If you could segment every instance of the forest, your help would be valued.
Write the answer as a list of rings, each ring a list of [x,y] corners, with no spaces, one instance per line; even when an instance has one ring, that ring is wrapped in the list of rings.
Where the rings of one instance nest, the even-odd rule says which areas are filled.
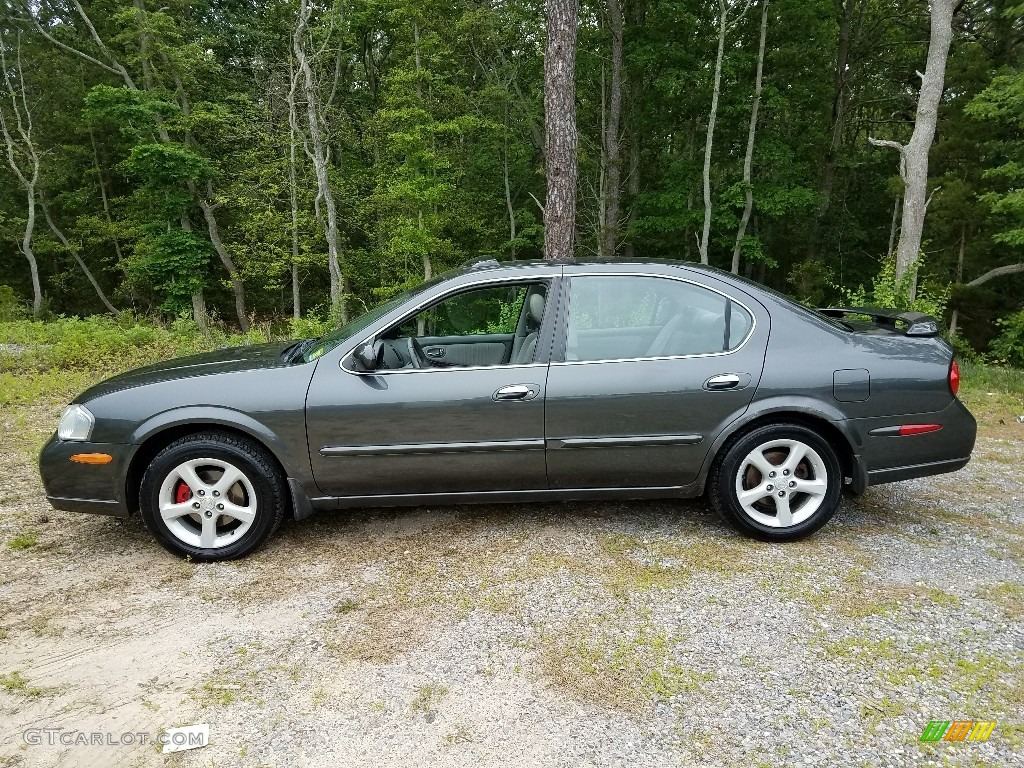
[[[545,254],[545,44],[553,0],[36,0],[0,0],[0,319],[111,315],[220,324],[246,332],[253,323],[312,317],[323,323],[343,321],[434,274],[476,258],[535,259]],[[925,148],[923,223],[914,268],[918,300],[938,314],[961,351],[1021,365],[1024,355],[1024,6],[1013,0],[644,0],[574,0],[575,105],[578,172],[569,244],[577,257],[696,260],[748,276],[812,305],[854,301],[895,305],[910,301],[892,266],[904,234],[907,163],[926,74],[942,64],[933,142]],[[940,5],[952,12],[947,54],[931,42]]]

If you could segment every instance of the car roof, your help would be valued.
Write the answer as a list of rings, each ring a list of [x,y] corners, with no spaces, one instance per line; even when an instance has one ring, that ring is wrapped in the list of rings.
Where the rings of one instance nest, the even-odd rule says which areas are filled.
[[[665,274],[665,267],[679,269],[707,277],[741,291],[763,303],[785,308],[817,323],[838,327],[843,327],[836,321],[825,317],[802,305],[780,292],[753,280],[706,264],[676,259],[658,258],[611,259],[589,258],[575,258],[564,260],[500,260],[489,258],[469,263],[449,273],[452,278],[494,270],[507,274],[518,272],[528,275],[543,275],[556,272],[562,268],[586,267],[597,267],[611,275],[628,272],[633,274],[646,271],[643,267],[649,267],[651,275]]]
[[[681,268],[728,280],[737,280],[747,286],[764,287],[752,281],[745,280],[724,270],[697,262],[666,258],[626,259],[578,258],[563,260],[532,259],[526,260],[498,260],[491,257],[469,262],[449,273],[450,277],[492,270],[521,270],[542,273],[559,270],[563,267],[588,266],[610,268],[610,272],[614,273],[616,267],[633,272],[643,271],[643,267],[670,267]]]

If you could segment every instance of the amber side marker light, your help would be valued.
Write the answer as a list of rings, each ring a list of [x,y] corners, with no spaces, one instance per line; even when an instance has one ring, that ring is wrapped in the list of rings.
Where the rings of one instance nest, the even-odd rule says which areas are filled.
[[[70,456],[70,460],[77,463],[90,464],[108,464],[114,459],[110,454],[102,453],[82,453],[80,454],[74,454]]]

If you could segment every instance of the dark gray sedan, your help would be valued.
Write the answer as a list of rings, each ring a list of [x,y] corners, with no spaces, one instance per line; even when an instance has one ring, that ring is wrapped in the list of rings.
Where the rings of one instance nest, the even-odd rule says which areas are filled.
[[[959,370],[932,317],[859,308],[811,311],[766,288],[711,268],[674,262],[508,263],[485,261],[441,276],[382,305],[324,338],[223,350],[138,369],[96,384],[68,407],[39,461],[49,501],[55,508],[125,517],[138,508],[149,530],[165,548],[200,561],[241,557],[266,540],[286,514],[302,520],[316,510],[374,506],[565,499],[691,497],[707,492],[714,506],[744,533],[776,542],[815,532],[835,513],[843,486],[856,493],[871,485],[954,471],[967,464],[975,441],[976,421],[957,398]]]

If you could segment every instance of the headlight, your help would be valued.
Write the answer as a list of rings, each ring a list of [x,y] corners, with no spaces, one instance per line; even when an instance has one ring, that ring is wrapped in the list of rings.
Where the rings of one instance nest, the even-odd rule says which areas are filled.
[[[65,408],[61,417],[57,431],[58,438],[65,441],[85,441],[89,439],[96,419],[85,406],[74,404]]]

